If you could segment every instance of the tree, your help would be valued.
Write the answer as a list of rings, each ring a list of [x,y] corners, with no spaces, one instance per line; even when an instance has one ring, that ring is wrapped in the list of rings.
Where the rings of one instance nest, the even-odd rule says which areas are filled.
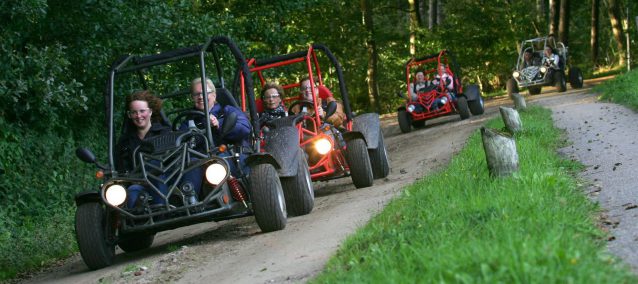
[[[428,7],[428,29],[433,30],[434,26],[438,24],[437,17],[437,9],[438,5],[437,4],[438,0],[429,0]]]
[[[558,36],[559,40],[565,44],[566,45],[568,45],[569,25],[569,17],[570,13],[569,0],[561,0],[560,3],[559,23]]]
[[[416,0],[408,0],[409,8],[409,30],[410,28],[409,37],[409,41],[410,45],[409,47],[410,55],[411,57],[415,57],[416,51],[416,36],[418,25],[419,27],[418,12],[417,7],[415,3]]]
[[[372,4],[370,0],[362,0],[360,1],[364,24],[366,31],[366,42],[368,58],[367,78],[366,79],[368,87],[368,97],[371,104],[375,109],[377,113],[381,113],[381,109],[379,99],[377,78],[378,62],[378,55],[376,46],[372,10]]]
[[[549,34],[554,35],[556,34],[558,29],[557,28],[558,21],[557,21],[559,14],[558,16],[559,8],[559,0],[549,0],[549,17],[548,21],[549,27]]]
[[[622,35],[623,29],[621,23],[621,16],[620,10],[621,12],[620,3],[616,0],[608,0],[608,13],[611,25],[613,36],[617,47],[618,61],[621,66],[625,65],[625,53]]]
[[[599,21],[599,0],[592,0],[591,11],[591,27],[590,40],[591,56],[592,64],[594,68],[598,65],[599,47],[598,37]]]

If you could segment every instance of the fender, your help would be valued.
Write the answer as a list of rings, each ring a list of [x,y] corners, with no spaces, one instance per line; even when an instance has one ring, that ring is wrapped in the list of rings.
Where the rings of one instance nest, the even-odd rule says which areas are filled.
[[[263,164],[265,163],[273,165],[276,169],[277,169],[281,168],[278,162],[271,154],[267,153],[253,153],[245,159],[245,161],[246,165],[250,166],[259,164]]]
[[[464,95],[469,103],[470,100],[471,101],[473,101],[479,99],[480,93],[480,89],[478,85],[472,84],[473,85],[469,85],[464,88],[464,93],[460,95]]]
[[[375,113],[366,113],[355,117],[353,123],[353,130],[361,132],[365,138],[366,143],[369,150],[375,149],[378,147],[379,135],[381,135],[381,129],[380,124],[379,115]]]
[[[84,192],[77,193],[75,196],[75,200],[76,206],[79,206],[85,203],[92,202],[101,202],[101,200],[100,196],[97,191],[82,191]]]
[[[349,131],[351,132],[346,132],[342,134],[343,137],[346,142],[354,139],[357,138],[363,139],[366,143],[367,145],[367,142],[364,135],[360,132],[356,131]]]
[[[289,177],[296,176],[298,167],[299,159],[306,158],[300,155],[299,146],[299,136],[297,128],[292,126],[279,126],[279,127],[272,129],[267,133],[265,135],[265,144],[264,149],[273,156],[275,160],[279,163],[280,167],[278,171],[280,177]]]
[[[397,111],[402,111],[400,110],[406,111],[406,107],[404,106],[400,106],[402,107],[397,108]]]

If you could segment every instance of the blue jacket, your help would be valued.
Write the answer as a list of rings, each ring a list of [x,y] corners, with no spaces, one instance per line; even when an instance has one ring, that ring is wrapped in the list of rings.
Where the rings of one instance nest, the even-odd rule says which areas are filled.
[[[239,109],[233,106],[228,105],[223,107],[219,104],[215,104],[209,113],[215,116],[219,123],[219,128],[212,127],[213,142],[215,146],[219,146],[221,144],[234,144],[249,145],[249,140],[251,129],[251,125],[245,114]],[[237,122],[232,130],[221,140],[221,130],[225,117],[232,112],[237,113]],[[191,117],[191,118],[200,129],[206,124],[203,117],[199,116]],[[184,121],[180,126],[180,130],[184,130],[188,128],[188,121]]]

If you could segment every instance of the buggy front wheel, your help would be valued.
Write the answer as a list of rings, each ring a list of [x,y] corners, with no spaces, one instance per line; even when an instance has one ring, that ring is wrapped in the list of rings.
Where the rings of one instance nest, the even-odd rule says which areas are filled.
[[[409,113],[402,109],[398,111],[398,120],[400,129],[402,133],[407,133],[411,131],[411,118]]]
[[[250,190],[256,222],[259,226],[262,232],[268,232],[280,230],[286,227],[287,216],[285,200],[280,180],[276,170],[271,164],[258,164],[251,166],[249,179],[250,183]]]
[[[387,152],[384,141],[383,133],[379,129],[379,138],[378,147],[375,149],[369,150],[369,154],[371,163],[373,170],[373,175],[374,179],[385,178],[389,173],[389,164]]]
[[[76,211],[75,220],[76,237],[81,256],[89,269],[94,270],[106,267],[112,264],[115,253],[115,246],[108,236],[111,222],[107,219],[107,215],[102,205],[97,202],[88,202],[79,205]]]
[[[280,180],[283,188],[286,204],[287,211],[290,216],[299,216],[308,214],[312,211],[314,204],[314,191],[307,161],[305,157],[305,153],[299,147],[298,152],[299,152],[297,170],[297,175],[290,177],[285,177]]]
[[[368,187],[373,185],[373,172],[365,141],[361,138],[354,138],[354,139],[347,141],[346,157],[350,170],[352,180],[356,188]]]
[[[467,99],[463,96],[459,96],[457,100],[457,109],[462,120],[466,119],[470,117],[470,111],[468,105]]]

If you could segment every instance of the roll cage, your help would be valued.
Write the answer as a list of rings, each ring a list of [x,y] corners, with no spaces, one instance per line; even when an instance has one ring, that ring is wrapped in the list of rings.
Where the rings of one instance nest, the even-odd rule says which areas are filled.
[[[127,73],[136,73],[139,83],[143,89],[148,89],[149,85],[145,72],[151,67],[178,61],[186,58],[197,57],[200,78],[207,78],[206,62],[207,56],[212,56],[213,62],[217,76],[213,78],[220,89],[224,90],[227,84],[224,79],[224,72],[220,56],[220,48],[227,47],[231,53],[236,65],[230,72],[238,72],[241,76],[241,82],[236,82],[234,86],[239,86],[240,95],[234,94],[233,98],[248,98],[248,104],[244,100],[242,104],[243,110],[249,114],[253,130],[253,137],[258,137],[259,129],[258,116],[254,100],[254,93],[252,79],[249,75],[250,71],[243,55],[237,46],[230,38],[223,36],[216,36],[208,39],[205,44],[173,50],[151,55],[124,55],[114,62],[110,68],[105,93],[106,123],[108,130],[108,168],[111,176],[116,176],[114,155],[116,138],[115,129],[116,114],[114,110],[115,92],[114,85],[117,77]],[[209,145],[214,145],[210,125],[210,121],[206,119],[205,135]],[[179,90],[167,95],[159,96],[164,99],[187,94],[189,90]],[[204,106],[207,110],[209,103],[207,96],[204,96]],[[202,89],[204,93],[208,92],[206,83],[202,83]],[[162,113],[163,121],[167,122],[167,115]],[[253,143],[258,151],[260,143]],[[178,112],[184,109],[178,109],[170,113]]]

